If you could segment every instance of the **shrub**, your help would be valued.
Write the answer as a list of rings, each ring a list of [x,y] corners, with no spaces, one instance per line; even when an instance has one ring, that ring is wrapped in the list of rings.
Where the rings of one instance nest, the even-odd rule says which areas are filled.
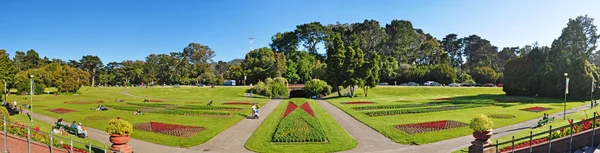
[[[483,115],[478,115],[471,120],[470,124],[470,128],[474,130],[474,131],[481,132],[487,131],[491,129],[492,129],[493,125],[492,121],[487,116]]]
[[[461,82],[464,84],[475,84],[476,83],[475,80],[471,79],[467,80],[463,81],[465,82]]]
[[[321,94],[325,94],[326,95],[331,93],[331,91],[332,87],[330,86],[324,81],[317,79],[313,79],[311,80],[306,82],[305,85],[304,89],[309,95],[314,96]]]
[[[271,95],[274,97],[282,98],[284,97],[288,97],[289,95],[289,91],[287,85],[284,84],[279,82],[274,82],[270,85]]]
[[[109,121],[107,128],[107,132],[110,134],[117,134],[122,135],[131,134],[133,130],[133,125],[130,123],[124,120],[118,119],[113,119]]]
[[[430,75],[431,79],[439,82],[443,84],[449,84],[453,82],[457,78],[455,70],[449,65],[447,64],[440,64],[438,65],[434,65],[429,75]]]
[[[258,82],[252,89],[253,93],[258,94],[262,94],[264,93],[266,89],[266,85],[265,83],[261,81],[262,82]]]
[[[276,77],[274,80],[275,84],[276,83],[288,84],[288,80],[286,78],[282,77]]]
[[[264,81],[265,84],[269,85],[273,83],[275,81],[271,78],[266,78]]]
[[[492,68],[488,67],[476,67],[471,71],[471,75],[476,82],[483,83],[495,83],[498,77],[496,72]]]
[[[0,115],[6,116],[6,120],[9,121],[10,121],[10,115],[7,109],[5,108],[7,107],[0,107]],[[0,116],[0,124],[3,124],[2,116]]]

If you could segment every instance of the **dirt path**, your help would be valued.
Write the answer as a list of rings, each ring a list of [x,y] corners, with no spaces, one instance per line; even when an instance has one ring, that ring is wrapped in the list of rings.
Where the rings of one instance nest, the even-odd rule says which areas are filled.
[[[229,128],[219,134],[207,142],[203,144],[189,148],[191,149],[200,151],[214,153],[212,152],[227,153],[238,153],[251,152],[244,147],[245,144],[254,132],[278,105],[282,100],[272,100],[261,107],[260,111],[260,115],[261,115],[259,119],[245,119],[241,121]]]
[[[316,100],[349,134],[353,136],[358,143],[357,147],[353,149],[346,151],[342,151],[349,153],[359,153],[376,151],[381,150],[385,150],[408,147],[410,145],[405,145],[396,143],[391,140],[380,133],[371,128],[350,116],[335,106],[324,100]]]

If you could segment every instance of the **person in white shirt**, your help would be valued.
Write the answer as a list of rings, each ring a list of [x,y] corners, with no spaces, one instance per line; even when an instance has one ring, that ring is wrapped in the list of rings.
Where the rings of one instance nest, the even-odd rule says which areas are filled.
[[[13,101],[14,107],[17,107],[17,101],[15,101],[17,100]]]
[[[80,122],[77,127],[78,132],[79,134],[83,134],[85,138],[86,136],[87,138],[87,131],[86,131],[82,128],[82,124]]]

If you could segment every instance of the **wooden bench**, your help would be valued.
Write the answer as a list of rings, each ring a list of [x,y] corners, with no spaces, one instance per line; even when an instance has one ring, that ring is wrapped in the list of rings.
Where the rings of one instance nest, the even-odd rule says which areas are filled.
[[[57,129],[61,129],[61,128],[68,132],[69,133],[73,134],[81,138],[85,138],[85,135],[83,133],[79,133],[78,129],[76,128],[72,128],[69,126],[56,122],[54,127],[52,128]]]
[[[550,123],[554,121],[555,117],[548,117],[550,118],[543,119],[537,122],[537,126],[535,127],[540,127],[546,124]]]

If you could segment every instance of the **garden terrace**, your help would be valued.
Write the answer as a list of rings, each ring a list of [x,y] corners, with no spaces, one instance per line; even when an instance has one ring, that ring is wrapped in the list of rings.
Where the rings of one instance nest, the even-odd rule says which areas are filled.
[[[541,118],[543,114],[539,113],[519,110],[519,109],[533,107],[537,106],[551,108],[553,108],[544,112],[550,114],[563,111],[563,100],[559,99],[543,98],[539,97],[533,102],[499,102],[494,99],[512,98],[510,96],[505,96],[501,88],[489,88],[479,87],[461,88],[439,87],[408,87],[386,86],[379,86],[370,90],[368,97],[364,97],[362,90],[356,90],[357,96],[352,98],[344,97],[337,97],[337,94],[332,94],[331,97],[325,97],[328,101],[356,119],[386,136],[398,143],[405,144],[424,144],[465,136],[472,135],[472,130],[467,126],[447,129],[439,131],[435,131],[412,134],[407,133],[397,129],[395,125],[415,124],[426,122],[449,120],[464,123],[469,123],[474,116],[481,114],[509,114],[517,117],[509,119],[491,118],[494,123],[493,129],[519,123],[530,120]],[[376,102],[376,104],[368,104],[359,106],[342,104],[340,103],[350,101],[369,101]],[[587,104],[583,102],[568,102],[567,109]],[[449,100],[443,100],[432,102],[432,99],[436,99],[441,97],[453,99]],[[397,100],[402,100],[402,103],[398,103]]]

